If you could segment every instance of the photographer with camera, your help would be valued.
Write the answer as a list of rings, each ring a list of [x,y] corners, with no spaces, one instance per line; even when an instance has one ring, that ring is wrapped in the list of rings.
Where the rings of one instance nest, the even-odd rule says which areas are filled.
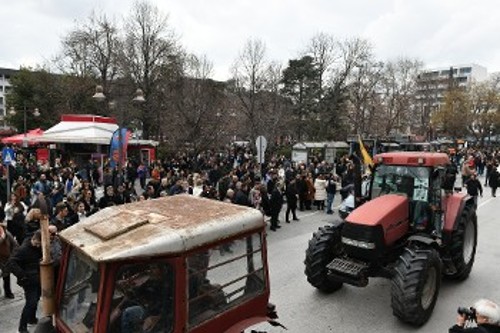
[[[466,332],[489,333],[500,333],[500,307],[495,303],[489,300],[481,299],[474,303],[474,306],[469,308],[461,307],[458,308],[457,324],[449,329],[449,333]],[[472,323],[476,322],[477,326]]]

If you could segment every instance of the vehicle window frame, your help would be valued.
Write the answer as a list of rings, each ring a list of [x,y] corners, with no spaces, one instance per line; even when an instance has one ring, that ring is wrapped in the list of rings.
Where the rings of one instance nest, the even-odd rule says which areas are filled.
[[[177,322],[176,321],[176,317],[177,313],[176,304],[177,293],[176,289],[177,285],[177,266],[173,259],[166,258],[156,258],[152,259],[148,259],[147,264],[153,265],[154,264],[161,264],[168,265],[170,272],[171,281],[170,292],[170,299],[169,299],[171,310],[168,315],[171,319],[171,324],[166,331],[162,331],[162,333],[170,333],[175,332]],[[113,298],[117,289],[116,286],[118,276],[124,267],[134,265],[144,265],[146,262],[145,260],[129,260],[118,263],[115,263],[113,268],[110,271],[109,277],[110,281],[109,286],[109,291],[107,296],[109,307],[109,312],[105,313],[104,316],[106,320],[106,328],[107,332],[115,332],[110,329],[111,321],[111,317],[113,310]],[[158,332],[156,329],[154,332]]]
[[[93,332],[97,326],[97,319],[100,314],[97,313],[100,289],[102,274],[101,266],[83,253],[73,248],[69,248],[67,255],[67,261],[64,273],[64,281],[61,288],[61,296],[60,305],[58,309],[58,319],[66,327],[70,330],[74,331],[78,328],[81,332],[81,327],[79,324],[83,325],[87,328],[89,332]],[[93,278],[92,273],[89,277],[77,282],[80,284],[89,283],[91,288],[95,287],[95,293],[91,293],[96,295],[89,304],[85,314],[79,322],[70,322],[65,311],[78,311],[78,309],[71,310],[71,304],[74,300],[65,301],[67,295],[67,291],[73,289],[77,289],[72,296],[78,298],[77,303],[78,301],[81,305],[85,299],[81,299],[82,296],[81,291],[88,288],[75,288],[79,285],[76,283],[68,288],[67,286],[69,277],[71,273],[71,265],[75,256],[81,261],[87,263],[89,268],[94,268],[97,275],[94,281],[87,281]],[[87,326],[84,321],[92,320],[92,327]],[[93,313],[94,311],[93,318],[87,317]],[[95,282],[95,286],[91,284]],[[77,307],[79,305],[73,305]]]
[[[265,256],[265,238],[263,230],[256,230],[252,232],[217,244],[191,253],[185,257],[186,272],[187,316],[187,324],[190,329],[201,325],[213,317],[232,310],[253,299],[265,293],[268,288],[267,263]],[[221,285],[219,280],[215,281],[208,282],[216,286],[214,290],[204,291],[191,298],[192,286],[190,280],[191,276],[189,258],[195,255],[203,253],[207,251],[219,251],[226,243],[230,243],[235,241],[241,241],[246,243],[247,248],[243,254],[230,257],[226,260],[212,265],[209,260],[206,268],[194,272],[198,274],[226,267],[233,263],[245,260],[245,268],[246,274],[239,276],[239,277]],[[207,294],[215,294],[213,293],[222,294],[227,302],[197,313],[198,318],[192,315],[193,302]],[[254,236],[258,241],[259,248],[249,251],[248,246],[248,239]],[[225,291],[230,289],[229,287],[243,281],[244,281],[244,287],[237,288],[233,292],[227,293]],[[235,298],[231,300],[232,297],[243,291],[243,295]],[[257,290],[251,289],[258,284]],[[256,267],[256,260],[260,266]],[[249,261],[250,254],[253,260]],[[253,268],[251,272],[248,271]]]

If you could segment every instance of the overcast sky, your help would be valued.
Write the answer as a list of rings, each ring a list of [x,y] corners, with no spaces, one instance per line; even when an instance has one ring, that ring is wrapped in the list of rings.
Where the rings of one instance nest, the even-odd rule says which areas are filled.
[[[297,57],[314,34],[321,32],[331,34],[340,39],[351,37],[364,37],[372,43],[376,57],[380,60],[391,60],[402,56],[421,59],[428,68],[470,63],[476,63],[487,67],[489,73],[500,71],[500,3],[495,0],[255,0],[150,0],[169,16],[169,23],[180,38],[181,44],[189,51],[198,55],[205,55],[214,63],[214,78],[222,80],[229,78],[229,69],[248,38],[258,38],[266,43],[268,60],[275,60],[286,64],[288,59]],[[93,9],[120,20],[130,11],[133,0],[0,0],[2,17],[0,21],[0,67],[18,68],[22,65],[34,66],[50,59],[59,51],[61,38],[75,26],[75,22],[84,21]]]

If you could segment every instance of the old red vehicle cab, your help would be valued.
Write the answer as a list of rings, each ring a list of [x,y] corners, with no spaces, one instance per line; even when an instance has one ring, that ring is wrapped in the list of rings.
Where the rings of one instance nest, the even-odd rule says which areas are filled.
[[[48,318],[40,322],[37,332],[109,332],[123,333],[130,332],[240,332],[257,323],[275,318],[274,307],[268,303],[270,292],[266,255],[265,224],[262,214],[254,209],[186,195],[180,195],[107,208],[62,232],[60,236],[65,246],[56,292],[55,329]]]

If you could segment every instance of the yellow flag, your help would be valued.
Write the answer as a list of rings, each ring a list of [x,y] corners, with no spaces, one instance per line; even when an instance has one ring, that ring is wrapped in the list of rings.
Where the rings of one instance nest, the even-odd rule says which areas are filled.
[[[371,157],[364,146],[363,141],[362,143],[361,137],[362,136],[358,135],[359,145],[360,145],[360,149],[364,164],[366,165],[373,166],[373,161]]]

